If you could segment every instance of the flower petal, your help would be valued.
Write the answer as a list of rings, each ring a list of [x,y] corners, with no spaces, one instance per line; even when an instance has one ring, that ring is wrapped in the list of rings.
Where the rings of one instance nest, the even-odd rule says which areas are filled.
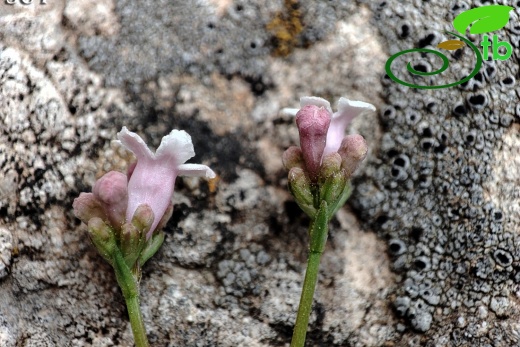
[[[332,115],[332,110],[329,101],[326,100],[322,98],[313,96],[308,96],[304,97],[300,97],[300,104],[301,108],[302,108],[309,105],[314,105],[320,107],[325,107]]]
[[[179,165],[185,163],[189,159],[195,155],[194,149],[191,138],[189,134],[182,130],[178,130],[174,129],[166,136],[164,136],[158,149],[157,150],[155,155],[158,160],[171,160],[175,165]]]
[[[156,160],[140,161],[138,160],[137,164],[128,183],[128,205],[126,213],[126,220],[131,221],[139,205],[146,204],[152,209],[155,218],[147,236],[151,235],[164,214],[173,196],[175,180],[178,172],[177,167],[167,160]]]
[[[310,175],[311,180],[315,181],[320,167],[323,153],[326,143],[327,134],[331,120],[331,114],[324,106],[308,105],[301,108],[296,117],[296,121],[300,137],[300,145],[305,165]]]
[[[212,171],[208,166],[199,164],[182,164],[178,166],[178,175],[180,176],[203,177],[210,179],[215,178],[216,176],[215,172]]]
[[[155,156],[148,147],[142,138],[137,134],[128,130],[126,126],[124,126],[121,131],[117,135],[119,140],[118,142],[126,148],[134,153],[138,160],[147,159],[153,159]]]
[[[326,147],[324,151],[324,155],[335,152],[337,152],[345,135],[345,130],[354,118],[366,111],[376,111],[375,107],[371,104],[360,101],[354,101],[341,97],[338,102],[338,111],[333,115],[327,136]]]

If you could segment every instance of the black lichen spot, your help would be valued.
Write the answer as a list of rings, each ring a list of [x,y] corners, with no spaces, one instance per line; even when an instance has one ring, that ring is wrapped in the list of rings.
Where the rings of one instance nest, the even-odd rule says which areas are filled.
[[[514,85],[515,83],[515,78],[511,76],[508,76],[501,81],[501,85],[505,87],[510,87]]]
[[[428,72],[428,69],[426,65],[422,64],[419,63],[419,64],[414,65],[413,68],[417,71],[425,73]]]
[[[391,255],[396,256],[403,254],[406,250],[406,245],[402,240],[396,239],[394,239],[389,242],[389,248],[388,248]]]
[[[410,230],[409,235],[409,237],[415,241],[416,242],[418,242],[420,240],[424,233],[424,229],[420,227],[414,227]]]
[[[487,105],[487,99],[486,95],[482,94],[475,94],[477,95],[470,96],[468,99],[469,104],[474,108],[477,109],[481,109]]]
[[[499,265],[503,267],[507,267],[511,265],[513,262],[513,258],[511,254],[509,252],[499,249],[494,252],[493,256],[495,260]]]
[[[435,141],[435,140],[431,138],[426,138],[421,141],[421,147],[425,150],[427,151],[434,147]]]
[[[465,106],[462,104],[458,104],[453,110],[453,114],[456,116],[465,116],[467,114],[467,110]]]
[[[493,66],[488,66],[484,69],[484,73],[486,77],[488,80],[489,82],[496,74],[496,68]]]
[[[480,82],[483,82],[483,76],[481,72],[478,72],[474,77],[474,79]]]
[[[376,222],[379,226],[381,226],[386,223],[389,219],[389,217],[385,215],[380,215],[382,216],[377,217]]]
[[[423,48],[427,46],[432,44],[436,37],[436,35],[432,33],[430,33],[425,37],[421,39],[420,40],[418,43],[418,47],[421,48]]]
[[[421,134],[422,137],[432,137],[433,134],[430,128],[429,127],[425,127],[427,128],[424,128]]]
[[[387,156],[390,158],[392,158],[398,155],[399,153],[396,149],[392,149],[387,152]]]
[[[408,37],[410,33],[410,26],[408,24],[404,24],[401,26],[401,30],[399,34],[400,38],[404,39]]]
[[[273,88],[274,84],[263,80],[262,76],[247,76],[243,79],[248,83],[249,83],[251,90],[255,96],[261,96],[268,90]]]

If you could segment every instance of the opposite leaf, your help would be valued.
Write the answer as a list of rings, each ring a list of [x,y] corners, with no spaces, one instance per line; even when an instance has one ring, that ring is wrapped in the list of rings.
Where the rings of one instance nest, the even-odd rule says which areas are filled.
[[[509,22],[509,13],[514,7],[499,5],[490,5],[476,8],[463,12],[454,19],[453,25],[457,31],[464,35],[467,28],[471,25],[470,30],[470,34],[481,34],[491,32],[502,28]]]

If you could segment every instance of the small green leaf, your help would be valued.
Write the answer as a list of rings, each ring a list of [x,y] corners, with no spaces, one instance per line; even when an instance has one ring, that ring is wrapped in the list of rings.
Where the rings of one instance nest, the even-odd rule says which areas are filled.
[[[467,29],[471,24],[470,31],[471,34],[481,34],[491,32],[502,28],[509,22],[509,13],[514,7],[499,5],[490,5],[476,8],[466,11],[457,16],[453,21],[453,25],[457,31],[464,35]]]
[[[163,243],[165,238],[165,235],[163,231],[159,231],[158,233],[154,233],[150,240],[148,240],[145,246],[140,255],[139,262],[140,265],[143,266],[147,260],[151,258],[159,249]]]
[[[442,42],[437,45],[437,48],[440,48],[448,50],[456,50],[461,48],[465,45],[463,41],[457,40],[448,40],[443,42]]]

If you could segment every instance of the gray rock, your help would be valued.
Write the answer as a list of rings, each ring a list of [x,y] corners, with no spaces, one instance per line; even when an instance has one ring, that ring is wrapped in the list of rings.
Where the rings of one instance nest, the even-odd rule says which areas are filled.
[[[71,202],[81,191],[89,191],[96,179],[109,170],[125,171],[132,158],[111,142],[123,124],[138,132],[153,147],[173,128],[185,129],[192,136],[198,161],[210,165],[221,177],[215,192],[203,180],[178,178],[174,199],[175,207],[162,249],[145,265],[141,286],[141,304],[150,342],[158,346],[286,346],[290,341],[305,269],[308,218],[299,210],[286,189],[287,175],[280,162],[284,149],[299,142],[294,119],[277,113],[283,107],[297,107],[300,95],[319,95],[334,102],[341,96],[375,103],[379,113],[355,120],[350,131],[363,134],[372,147],[354,182],[355,190],[347,207],[331,222],[329,243],[323,256],[308,336],[308,346],[519,346],[517,290],[520,281],[518,239],[520,193],[517,76],[516,60],[484,62],[480,74],[462,86],[431,91],[407,88],[384,77],[384,63],[391,54],[418,46],[433,47],[450,37],[443,34],[457,14],[471,7],[463,0],[447,7],[444,2],[358,1],[261,2],[208,0],[183,2],[118,0],[99,2],[74,0],[0,7],[0,346],[130,346],[133,342],[126,310],[112,270],[89,243],[85,226],[73,217]],[[474,59],[465,51],[448,53],[453,64],[445,74],[421,79],[424,84],[456,79],[469,72]],[[510,42],[518,55],[518,10],[513,10],[507,27],[496,32],[500,39]],[[414,63],[429,71],[439,63],[430,56],[418,56]],[[395,62],[397,71],[405,67],[405,59]]]

